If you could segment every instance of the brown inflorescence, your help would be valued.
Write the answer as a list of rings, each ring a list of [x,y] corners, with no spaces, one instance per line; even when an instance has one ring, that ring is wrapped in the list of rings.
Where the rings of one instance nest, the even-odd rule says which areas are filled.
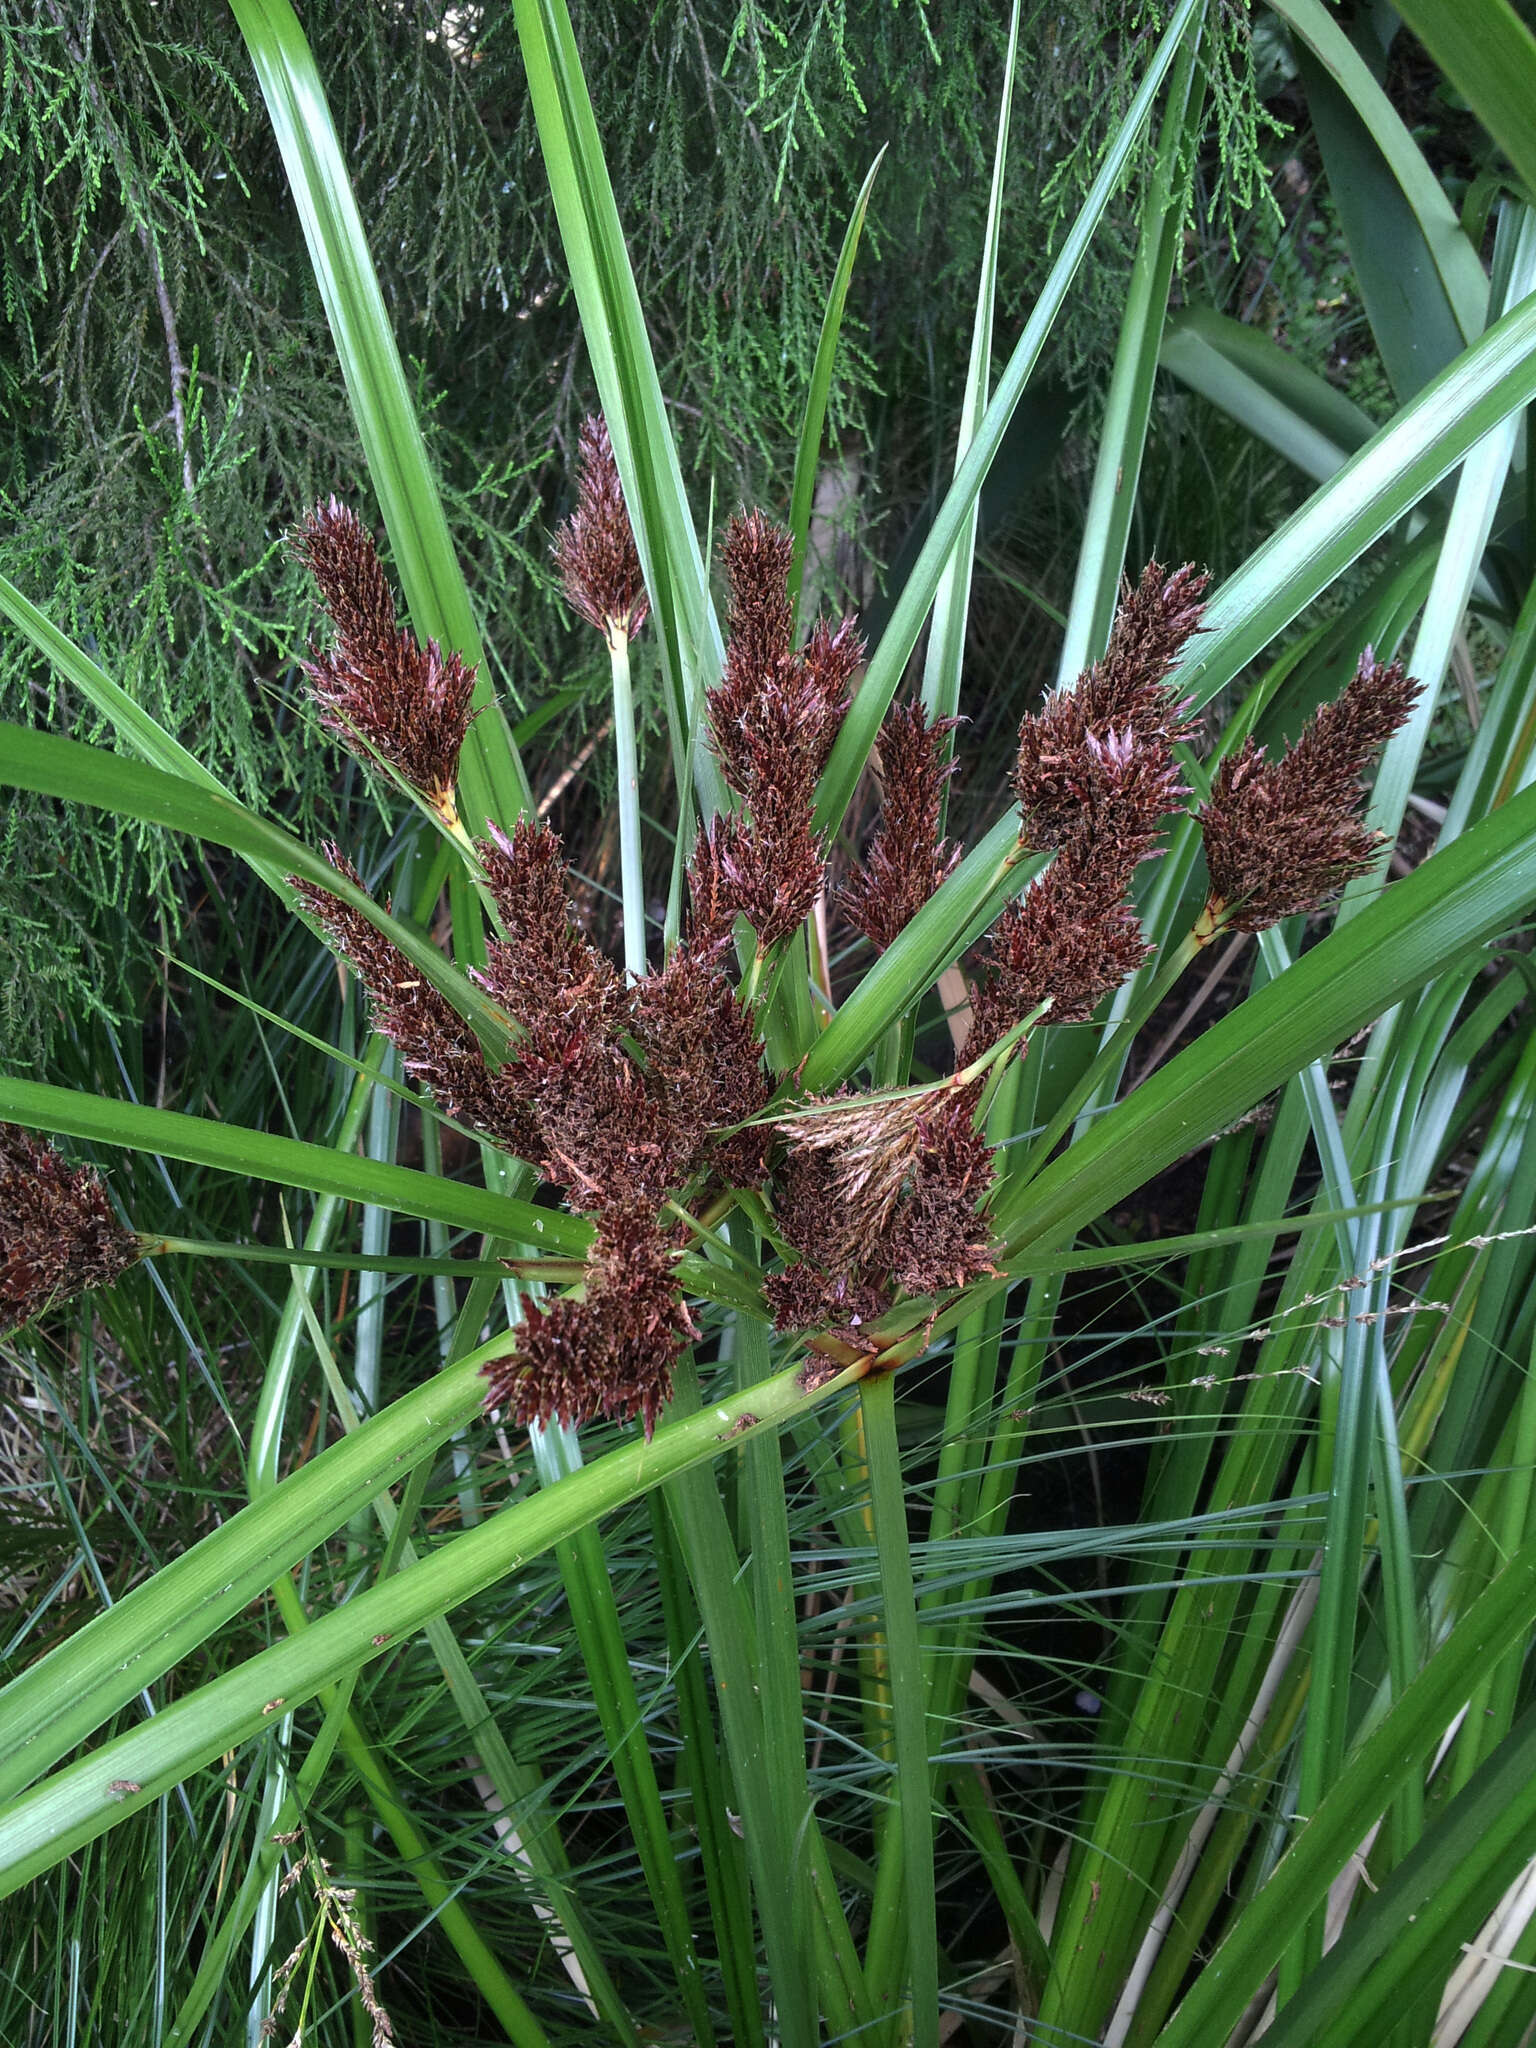
[[[977,1123],[984,1085],[975,1061],[1042,1004],[1053,1022],[1081,1020],[1149,954],[1126,892],[1185,790],[1175,750],[1195,729],[1168,680],[1200,618],[1204,578],[1152,565],[1124,598],[1103,660],[1022,723],[1014,775],[1025,847],[1054,853],[1053,864],[997,922],[960,1075],[932,1089],[809,1102],[798,1115],[774,1111],[756,1019],[723,972],[736,918],[748,919],[763,953],[795,930],[826,883],[813,803],[864,650],[851,620],[818,624],[797,649],[789,591],[790,537],[755,511],[730,522],[723,548],[730,598],[725,668],[708,698],[708,734],[739,808],[701,830],[688,871],[691,926],[662,969],[630,985],[576,925],[560,841],[545,824],[524,819],[475,847],[499,924],[478,979],[507,1023],[510,1052],[495,1069],[454,1007],[357,908],[323,887],[295,882],[303,903],[368,986],[375,1021],[447,1113],[533,1162],[596,1227],[579,1292],[529,1304],[509,1355],[489,1368],[488,1400],[527,1422],[635,1415],[651,1431],[694,1326],[677,1285],[676,1201],[723,1187],[766,1188],[788,1261],[764,1288],[779,1327],[822,1327],[859,1346],[898,1294],[934,1295],[993,1272],[988,1206],[995,1160]],[[418,788],[452,788],[402,752],[406,709],[375,719],[393,753],[353,713],[368,691],[424,692],[431,663],[400,630],[373,547],[351,516],[332,504],[301,530],[301,549],[322,584],[337,627],[337,651],[313,668],[329,717],[350,723]],[[959,851],[940,834],[951,727],[912,703],[889,712],[880,735],[883,822],[844,897],[848,917],[880,948],[888,947],[951,873]],[[596,419],[584,427],[577,509],[554,548],[572,606],[617,645],[645,617],[646,599],[607,434]],[[1249,749],[1213,792],[1216,880],[1225,846],[1238,847],[1255,789],[1273,813],[1290,815],[1294,757],[1339,800],[1378,740],[1388,692],[1360,680],[1273,770]]]
[[[766,1106],[770,1088],[762,1064],[763,1046],[752,1014],[718,968],[690,946],[678,946],[664,970],[640,980],[634,991],[635,1036],[645,1061],[647,1083],[667,1125],[675,1166],[684,1167],[673,1184],[679,1185],[702,1165],[724,1186],[756,1186],[762,1178],[771,1133],[749,1122]]]
[[[514,1028],[509,1058],[492,1072],[473,1033],[440,993],[358,909],[324,887],[294,880],[301,901],[368,987],[375,1027],[400,1047],[407,1072],[429,1088],[446,1113],[531,1161],[599,1226],[584,1293],[532,1311],[519,1334],[516,1364],[497,1367],[497,1388],[515,1388],[518,1415],[583,1420],[598,1413],[640,1413],[651,1426],[673,1359],[690,1326],[673,1282],[672,1250],[657,1218],[668,1198],[690,1186],[760,1182],[770,1133],[750,1123],[768,1100],[756,1024],[708,953],[678,947],[665,969],[627,988],[615,968],[575,927],[559,840],[546,824],[524,819],[476,847],[502,927],[477,978]],[[330,849],[337,871],[356,885],[356,874]]]
[[[1034,850],[1054,850],[1076,843],[1129,871],[1154,848],[1162,820],[1188,795],[1171,749],[1197,729],[1168,686],[1167,678],[1186,642],[1199,628],[1207,579],[1187,565],[1170,575],[1153,561],[1122,600],[1104,658],[1084,672],[1072,690],[1053,692],[1039,711],[1023,718],[1013,781],[1021,812],[1021,841]]]
[[[1102,997],[1143,964],[1149,952],[1126,896],[1137,866],[1156,854],[1163,821],[1188,793],[1173,749],[1197,729],[1167,680],[1189,638],[1199,629],[1207,578],[1186,566],[1170,574],[1154,561],[1124,596],[1103,660],[1084,672],[1072,692],[1056,692],[1022,721],[1013,785],[1020,805],[1022,845],[1056,852],[1052,866],[1004,911],[993,930],[963,1059],[974,1060],[1040,1003],[1050,1000],[1051,1023],[1087,1021]]]
[[[557,1419],[575,1426],[600,1414],[640,1418],[649,1437],[662,1404],[670,1397],[672,1365],[696,1330],[674,1279],[672,1250],[648,1202],[618,1200],[607,1203],[597,1216],[597,1235],[586,1267],[583,1296],[561,1298],[547,1308],[531,1301],[515,1334],[515,1352],[488,1365],[487,1406],[509,1406],[517,1422],[526,1424]]]
[[[989,935],[986,976],[975,996],[972,1023],[960,1057],[973,1061],[1037,1006],[1050,1002],[1046,1023],[1082,1023],[1091,1018],[1100,1000],[1141,966],[1150,953],[1125,894],[1126,878],[1118,871],[1099,872],[1074,849],[1057,855],[1050,868],[1006,907]]]
[[[774,1208],[780,1234],[799,1257],[765,1282],[765,1293],[779,1328],[826,1326],[850,1342],[863,1342],[862,1330],[891,1304],[895,1285],[914,1295],[935,1293],[991,1272],[990,1228],[983,1205],[993,1181],[993,1151],[974,1125],[981,1085],[973,1080],[914,1095],[868,1099],[831,1099],[812,1114],[783,1119],[777,1127],[788,1142],[788,1155],[774,1177]]]
[[[138,1237],[115,1220],[100,1176],[90,1166],[72,1166],[54,1147],[12,1124],[0,1124],[0,1333],[8,1332],[47,1308],[83,1291],[111,1284],[143,1255]]]
[[[399,1048],[405,1073],[429,1090],[445,1115],[483,1134],[519,1156],[528,1157],[537,1138],[527,1107],[506,1066],[492,1072],[473,1030],[432,983],[362,911],[322,885],[291,875],[288,882],[332,949],[351,965],[367,991],[373,1028]],[[330,843],[324,852],[338,874],[358,888],[363,886],[355,867]]]
[[[696,926],[707,943],[728,929],[731,917],[745,915],[765,952],[790,934],[809,913],[825,881],[825,861],[812,824],[815,788],[847,708],[849,686],[864,650],[850,618],[833,627],[819,621],[800,650],[793,649],[793,615],[787,592],[792,545],[789,535],[755,510],[730,522],[722,547],[730,591],[728,642],[721,682],[708,693],[709,735],[727,783],[744,805],[744,816],[718,821],[700,835],[691,866]]]
[[[1350,682],[1335,702],[1319,707],[1291,749],[1273,762],[1251,738],[1218,765],[1200,820],[1211,884],[1209,918],[1231,930],[1257,933],[1287,917],[1316,909],[1333,898],[1350,880],[1371,872],[1385,841],[1362,821],[1363,770],[1408,716],[1420,692],[1398,662],[1380,665],[1367,647]]]
[[[627,1019],[628,996],[616,967],[576,929],[572,919],[569,894],[570,878],[558,837],[545,822],[524,817],[517,820],[510,836],[493,825],[490,838],[476,847],[497,912],[502,932],[488,943],[486,968],[476,977],[545,1055],[557,1056],[573,1034],[613,1040]]]
[[[475,673],[456,653],[444,653],[433,640],[421,646],[410,631],[397,625],[395,604],[372,538],[354,514],[334,498],[315,508],[293,533],[293,550],[314,575],[336,634],[330,651],[313,650],[304,664],[323,725],[366,762],[381,761],[444,816],[451,816],[459,757],[470,719]]]
[[[955,767],[946,757],[948,736],[962,721],[954,717],[930,721],[920,701],[890,709],[881,727],[879,750],[883,796],[881,824],[862,865],[842,891],[841,906],[849,921],[881,950],[889,947],[958,863],[961,849],[940,834],[943,787]]]
[[[606,422],[599,416],[590,416],[580,429],[577,502],[575,511],[557,532],[553,553],[569,605],[612,644],[617,637],[629,638],[638,632],[648,612],[648,598]]]

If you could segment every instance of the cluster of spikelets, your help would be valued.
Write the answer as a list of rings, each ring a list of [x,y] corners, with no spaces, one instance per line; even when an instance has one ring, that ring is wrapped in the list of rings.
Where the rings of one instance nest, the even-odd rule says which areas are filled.
[[[730,602],[725,668],[707,700],[708,735],[735,804],[700,830],[688,868],[689,928],[661,967],[629,983],[578,928],[557,836],[526,818],[473,846],[495,927],[478,980],[505,1021],[508,1054],[490,1058],[473,1029],[352,900],[295,877],[298,899],[368,989],[374,1022],[445,1115],[538,1168],[595,1230],[578,1292],[528,1304],[512,1355],[491,1367],[487,1400],[523,1421],[637,1415],[649,1430],[670,1392],[672,1365],[695,1331],[676,1276],[689,1218],[743,1188],[765,1195],[783,1265],[764,1284],[778,1326],[819,1331],[857,1346],[899,1294],[926,1298],[992,1271],[986,1206],[994,1165],[978,1120],[988,1055],[1038,1011],[1055,1023],[1081,1021],[1150,954],[1129,899],[1133,878],[1188,795],[1178,759],[1196,727],[1169,681],[1201,620],[1205,578],[1152,565],[1124,597],[1104,659],[1022,721],[1013,776],[1022,849],[1054,856],[989,933],[960,1069],[949,1082],[887,1096],[804,1099],[767,1071],[757,1016],[728,973],[748,926],[759,962],[797,930],[828,886],[828,857],[813,822],[815,790],[840,728],[864,650],[851,620],[820,624],[797,646],[789,591],[790,537],[755,511],[729,523],[722,549]],[[1378,861],[1382,842],[1361,820],[1362,771],[1411,709],[1416,687],[1367,651],[1346,691],[1273,763],[1251,740],[1218,765],[1200,818],[1211,884],[1201,929],[1252,931],[1319,905]],[[471,715],[472,670],[401,628],[371,537],[335,500],[314,510],[295,535],[335,631],[306,665],[324,724],[421,799],[454,832],[456,767]],[[836,899],[845,918],[878,949],[890,946],[960,859],[941,829],[955,724],[912,703],[892,707],[879,734],[882,816],[863,860]],[[570,605],[616,648],[644,622],[646,592],[606,429],[596,420],[583,429],[577,508],[554,549]],[[75,1251],[11,1253],[3,1298],[14,1319],[42,1300],[109,1277],[132,1257],[93,1180],[59,1166],[54,1179],[81,1213]],[[331,848],[336,871],[357,886],[356,872]]]

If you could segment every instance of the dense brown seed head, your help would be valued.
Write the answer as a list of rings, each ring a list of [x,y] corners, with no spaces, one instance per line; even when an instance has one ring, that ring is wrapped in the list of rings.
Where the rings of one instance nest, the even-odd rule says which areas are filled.
[[[951,1084],[915,1097],[831,1099],[814,1115],[782,1119],[778,1127],[790,1149],[775,1178],[775,1211],[782,1236],[801,1257],[764,1284],[767,1299],[780,1328],[819,1326],[852,1338],[890,1304],[893,1283],[912,1295],[938,1292],[990,1271],[990,1227],[981,1205],[993,1182],[993,1151],[974,1126],[980,1083]]]
[[[333,497],[312,511],[293,533],[294,551],[314,575],[335,630],[334,646],[303,663],[323,725],[366,762],[381,761],[437,809],[450,814],[459,756],[470,719],[475,673],[456,653],[444,654],[433,640],[421,647],[409,630],[397,626],[394,602],[372,539],[355,515]]]
[[[477,978],[520,1025],[543,1056],[558,1059],[573,1034],[599,1039],[611,1038],[621,1027],[628,1009],[628,994],[614,965],[583,936],[572,921],[568,873],[558,836],[542,821],[519,817],[510,836],[492,824],[491,837],[476,846],[503,930],[488,946],[487,967]]]
[[[923,1115],[911,1186],[894,1212],[886,1243],[896,1283],[908,1294],[922,1295],[965,1286],[973,1279],[992,1272],[990,1225],[981,1205],[996,1178],[993,1149],[974,1123],[981,1083],[945,1091]]]
[[[820,621],[802,650],[792,650],[793,616],[786,588],[793,546],[789,535],[755,510],[731,521],[722,547],[730,588],[726,657],[720,683],[708,693],[710,737],[730,788],[754,809],[767,791],[807,806],[846,709],[848,685],[864,651],[851,619],[834,628]]]
[[[983,979],[974,1003],[972,1025],[961,1054],[962,1063],[975,1060],[1034,1008],[1050,999],[1049,1024],[1089,1020],[1101,998],[1139,968],[1150,952],[1115,872],[1103,872],[1074,848],[1057,855],[1050,868],[1005,908],[989,936]]]
[[[735,918],[739,912],[742,873],[749,849],[746,821],[738,815],[721,815],[699,829],[687,871],[690,912],[689,945],[697,956],[717,960],[731,942]]]
[[[849,684],[864,651],[851,619],[834,627],[819,622],[800,651],[792,649],[793,615],[786,588],[793,546],[788,534],[754,510],[730,523],[722,546],[730,588],[729,634],[721,682],[708,693],[708,732],[727,784],[744,804],[744,815],[702,834],[690,872],[697,944],[715,944],[727,933],[731,916],[746,915],[765,951],[791,932],[809,911],[825,883],[825,863],[811,823],[815,788],[847,708]]]
[[[537,1158],[537,1131],[510,1065],[491,1072],[474,1031],[433,984],[361,911],[320,885],[290,875],[289,883],[333,950],[349,962],[367,990],[373,1028],[398,1047],[406,1074],[429,1090],[445,1114],[523,1158]],[[358,872],[333,845],[325,853],[339,874],[361,888]]]
[[[519,1424],[560,1420],[574,1427],[599,1415],[641,1419],[648,1437],[671,1390],[671,1371],[677,1356],[696,1331],[674,1281],[672,1249],[656,1222],[654,1209],[641,1202],[617,1202],[602,1210],[585,1277],[584,1298],[563,1298],[547,1309],[531,1302],[516,1335],[515,1353],[488,1364],[487,1407],[509,1406]]]
[[[1156,729],[1161,721],[1164,737],[1187,738],[1194,729],[1166,688],[1167,679],[1202,622],[1209,577],[1188,564],[1170,573],[1152,560],[1134,587],[1126,581],[1103,660],[1086,671],[1077,688],[1084,695],[1090,722],[1096,726]]]
[[[580,432],[577,505],[573,514],[558,530],[553,549],[568,604],[611,642],[616,636],[633,637],[649,611],[643,576],[606,423],[595,415],[584,422]]]
[[[1354,878],[1371,872],[1384,842],[1362,821],[1363,772],[1382,745],[1404,723],[1420,692],[1399,663],[1378,664],[1368,648],[1341,697],[1317,710],[1290,751],[1271,763],[1252,739],[1218,765],[1201,819],[1211,886],[1212,907],[1230,929],[1257,933],[1286,917],[1321,907]]]
[[[840,903],[850,922],[882,950],[889,946],[937,889],[961,858],[958,846],[940,835],[939,824],[944,783],[953,772],[953,762],[946,760],[948,734],[963,721],[946,717],[930,724],[921,701],[891,708],[881,727],[879,754],[883,794],[881,823],[861,867],[845,887]]]
[[[71,1166],[54,1147],[15,1125],[0,1123],[0,1335],[24,1323],[40,1312],[85,1290],[109,1285],[142,1255],[137,1236],[115,1220],[100,1176],[89,1166]]]
[[[1058,691],[1021,724],[1013,787],[1021,808],[1021,839],[1037,851],[1096,841],[1102,856],[1130,870],[1152,850],[1163,817],[1187,794],[1171,749],[1197,729],[1167,687],[1167,675],[1201,620],[1206,579],[1187,566],[1170,576],[1154,561],[1124,597],[1104,659],[1084,673],[1072,691]]]
[[[729,586],[728,627],[729,657],[743,683],[754,682],[760,689],[772,683],[778,663],[790,657],[795,622],[788,594],[788,581],[794,547],[790,534],[755,509],[729,521],[722,542],[722,556]]]
[[[770,1131],[755,1126],[728,1134],[726,1129],[756,1116],[768,1101],[769,1085],[762,1064],[763,1047],[753,1018],[723,975],[690,947],[677,947],[665,969],[640,981],[635,988],[635,1038],[645,1062],[647,1087],[666,1124],[676,1188],[703,1167],[726,1184],[754,1186],[761,1180]]]

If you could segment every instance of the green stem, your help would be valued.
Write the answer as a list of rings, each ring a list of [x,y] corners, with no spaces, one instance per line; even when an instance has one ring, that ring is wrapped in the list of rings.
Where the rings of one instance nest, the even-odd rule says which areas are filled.
[[[617,796],[620,842],[624,951],[626,972],[635,981],[647,974],[645,911],[635,718],[627,632],[610,621],[607,637],[611,663],[613,716],[618,783]]]
[[[883,1372],[862,1382],[861,1395],[890,1670],[896,1800],[880,1848],[865,1970],[878,2011],[885,2009],[903,1974],[910,1987],[913,2048],[939,2048],[938,1953],[926,1691],[906,1517],[906,1496],[895,1417],[894,1373]]]

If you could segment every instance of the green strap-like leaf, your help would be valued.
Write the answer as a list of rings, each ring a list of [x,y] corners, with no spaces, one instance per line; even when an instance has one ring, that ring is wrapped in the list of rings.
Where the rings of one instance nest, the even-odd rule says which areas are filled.
[[[478,627],[451,537],[336,132],[311,50],[288,0],[231,0],[231,8],[250,53],[292,191],[354,416],[415,629],[476,664],[475,716],[460,761],[460,807],[475,831],[491,816],[506,825],[532,802],[524,771],[487,676]]]
[[[549,1548],[557,1541],[680,1472],[721,1455],[759,1429],[778,1429],[849,1385],[863,1369],[856,1365],[821,1380],[793,1369],[659,1429],[650,1440],[633,1437],[557,1485],[515,1502],[407,1568],[318,1617],[308,1629],[252,1657],[14,1800],[0,1817],[0,1897],[10,1892],[150,1803],[198,1768],[269,1726],[275,1713],[296,1708],[325,1686]],[[55,1700],[61,1712],[68,1699],[68,1643],[0,1696],[0,1731],[10,1736],[6,1705],[23,1682]],[[479,1360],[472,1357],[440,1378],[460,1390]],[[264,1554],[254,1562],[259,1587],[284,1567]],[[264,1515],[292,1494],[291,1480],[248,1516]],[[145,1630],[140,1609],[125,1640],[141,1646]],[[120,1620],[130,1603],[126,1599],[100,1621]],[[205,1540],[188,1558],[207,1552],[217,1537]],[[220,1555],[240,1557],[240,1547],[226,1545]],[[170,1624],[175,1611],[162,1602],[159,1610]],[[361,1429],[348,1440],[354,1447],[365,1439]],[[163,1572],[144,1591],[163,1586]]]
[[[577,1218],[459,1182],[289,1138],[139,1104],[112,1100],[0,1075],[0,1119],[93,1142],[161,1155],[248,1177],[364,1203],[372,1201],[408,1214],[536,1246],[558,1256],[582,1258],[591,1236],[590,1227]]]
[[[220,789],[58,735],[0,724],[0,785],[28,789],[186,832],[240,854],[263,880],[286,897],[285,877],[291,873],[318,884],[364,913],[477,1029],[486,1046],[498,1051],[506,1047],[506,1020],[486,996],[417,929],[395,919],[300,840],[252,812]]]
[[[1536,1542],[1527,1543],[1469,1609],[1420,1674],[1363,1743],[1264,1886],[1264,1910],[1236,1914],[1230,1934],[1203,1966],[1179,2010],[1157,2039],[1159,2048],[1197,2048],[1224,2039],[1292,1936],[1298,1920],[1324,1902],[1328,1888],[1410,1773],[1421,1771],[1427,1753],[1465,1701],[1470,1675],[1490,1667],[1511,1647],[1524,1640],[1536,1618]],[[1412,1951],[1410,1877],[1394,1897],[1406,1907],[1403,1926],[1389,1929]],[[1529,1733],[1523,1749],[1512,1748],[1506,1760],[1529,1772]],[[1314,2031],[1285,2036],[1296,2047],[1322,2038]],[[1424,1857],[1432,1857],[1435,1833],[1425,1838]],[[1461,1839],[1462,1853],[1475,1856],[1475,1843]],[[1378,1919],[1389,1919],[1390,1906],[1378,1909]],[[1370,2037],[1356,2033],[1351,2043]]]
[[[612,189],[565,0],[514,0],[513,12],[566,262],[641,561],[662,656],[669,723],[680,790],[692,776],[705,818],[720,808],[726,796],[716,760],[708,748],[693,746],[689,760],[690,706],[719,673],[724,649]]]
[[[1531,116],[1536,103],[1536,37],[1507,0],[1398,0],[1397,10],[1508,157],[1530,198],[1536,202],[1536,131]]]

